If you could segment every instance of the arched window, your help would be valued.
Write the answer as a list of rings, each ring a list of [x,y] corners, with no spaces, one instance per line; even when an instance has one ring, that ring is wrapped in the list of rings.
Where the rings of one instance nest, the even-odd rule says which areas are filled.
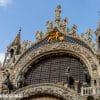
[[[25,81],[26,85],[36,84],[43,83],[56,83],[61,82],[68,83],[66,72],[66,70],[68,67],[69,65],[70,67],[70,75],[73,79],[75,81],[80,81],[78,82],[82,83],[86,81],[85,76],[84,70],[86,70],[87,74],[89,74],[88,70],[86,66],[83,61],[80,60],[80,59],[73,55],[69,54],[61,54],[63,55],[57,54],[51,54],[49,55],[48,55],[44,57],[43,56],[40,60],[36,61],[36,63],[33,62],[33,64],[31,64],[31,68],[26,72],[25,77]]]

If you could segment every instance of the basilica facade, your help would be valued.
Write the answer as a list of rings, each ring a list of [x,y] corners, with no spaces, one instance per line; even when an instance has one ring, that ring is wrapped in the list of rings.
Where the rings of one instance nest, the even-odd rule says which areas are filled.
[[[47,31],[45,32],[37,31],[36,34],[36,40],[34,43],[30,41],[27,40],[21,41],[20,34],[21,36],[21,28],[19,31],[13,42],[7,47],[7,52],[5,53],[5,57],[4,61],[3,66],[0,70],[0,90],[1,98],[0,100],[100,100],[100,22],[95,32],[91,29],[89,29],[83,34],[84,33],[78,34],[77,31],[77,25],[73,24],[71,28],[69,27],[68,26],[68,18],[65,18],[61,19],[61,7],[62,6],[58,5],[55,10],[55,18],[54,22],[50,21],[47,21],[46,26],[47,24]],[[92,41],[91,34],[95,34],[96,38],[96,42],[94,44]],[[7,97],[3,96],[2,95],[2,94],[6,95],[7,93]]]

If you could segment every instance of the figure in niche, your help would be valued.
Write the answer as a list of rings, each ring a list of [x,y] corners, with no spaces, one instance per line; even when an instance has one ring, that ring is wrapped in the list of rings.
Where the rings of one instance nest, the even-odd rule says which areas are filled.
[[[74,23],[73,25],[70,32],[72,34],[70,35],[76,36],[77,28],[77,27]]]
[[[7,93],[9,93],[13,90],[13,86],[10,80],[10,74],[7,69],[4,73],[3,71],[3,76],[4,80],[2,84],[2,90],[5,90],[3,91],[7,90]]]
[[[91,33],[93,33],[93,30],[92,29],[88,29],[86,32],[86,40],[90,42],[91,42]]]
[[[36,40],[39,41],[42,39],[43,35],[43,33],[38,31],[36,33]]]
[[[25,80],[24,73],[21,73],[19,76],[17,83],[17,88],[22,88],[25,84]]]
[[[66,24],[68,23],[68,18],[64,18],[62,21],[61,25],[60,25],[62,30],[64,30],[65,32],[66,28]]]
[[[53,29],[53,25],[52,21],[47,21],[46,24],[48,32],[52,31]]]
[[[84,70],[85,78],[85,82],[86,80],[87,85],[90,85],[91,81],[91,78],[88,72],[89,71]]]
[[[24,40],[22,43],[21,48],[21,52],[23,52],[27,49],[28,41],[29,40]]]

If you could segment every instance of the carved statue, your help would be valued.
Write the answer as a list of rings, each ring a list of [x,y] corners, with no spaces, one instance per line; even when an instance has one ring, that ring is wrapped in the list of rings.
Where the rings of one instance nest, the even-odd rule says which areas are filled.
[[[58,26],[59,26],[60,19],[61,7],[62,6],[58,5],[55,11],[55,25]]]
[[[92,29],[88,29],[86,32],[86,40],[91,41],[91,33],[94,31]]]
[[[43,35],[43,33],[38,31],[36,33],[36,40],[39,41],[42,39]]]
[[[19,76],[17,83],[17,88],[22,88],[25,84],[25,80],[24,73],[21,73]]]
[[[68,81],[69,81],[70,73],[70,67],[68,66],[66,70],[67,80]]]
[[[66,28],[66,24],[68,23],[68,18],[64,18],[62,21],[61,25],[60,25],[63,30],[67,29]]]
[[[90,75],[89,75],[88,71],[84,70],[85,78],[86,83],[89,85],[90,85],[91,79]]]
[[[4,90],[5,91],[6,89],[7,93],[8,93],[12,92],[10,91],[13,90],[13,86],[10,80],[10,72],[9,74],[8,70],[7,70],[3,72],[3,76],[4,80],[2,84],[2,90]],[[2,91],[2,92],[3,92],[4,91]]]
[[[81,33],[80,36],[81,39],[84,39],[84,33]]]
[[[51,40],[56,40],[57,41],[58,40],[63,41],[64,39],[64,38],[60,32],[53,32],[55,33],[50,33],[48,38],[48,42],[53,41]]]
[[[53,25],[52,21],[47,21],[46,23],[48,31],[49,32],[53,29]]]
[[[32,45],[32,42],[30,41],[28,41],[28,47],[29,49]]]
[[[74,36],[76,36],[77,28],[77,27],[74,23],[71,29],[71,32],[70,33]]]
[[[27,49],[28,41],[29,40],[24,40],[22,43],[21,48],[21,52],[23,52]]]

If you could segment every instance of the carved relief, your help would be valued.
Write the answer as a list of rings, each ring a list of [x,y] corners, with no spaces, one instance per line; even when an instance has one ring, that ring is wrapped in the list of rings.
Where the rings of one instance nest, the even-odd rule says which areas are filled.
[[[57,31],[54,31],[49,33],[48,42],[52,41],[56,40],[54,41],[60,40],[58,41],[63,41],[64,40],[64,36],[61,35],[63,34]]]
[[[83,100],[83,98],[81,97],[73,91],[72,91],[68,88],[62,87],[58,85],[54,84],[39,84],[41,85],[32,86],[34,85],[28,86],[25,88],[20,89],[14,92],[14,94],[20,93],[18,94],[23,94],[23,95],[22,99],[24,97],[28,97],[32,95],[33,95],[33,98],[36,94],[38,96],[44,94],[53,96],[64,99],[65,100],[77,100],[78,97],[78,100]]]
[[[48,52],[50,52],[54,50],[55,52],[55,50],[59,51],[60,50],[64,50],[64,52],[72,53],[73,54],[77,56],[82,60],[83,60],[86,65],[87,66],[91,76],[92,74],[92,72],[94,68],[91,67],[93,67],[93,63],[97,65],[95,66],[98,67],[97,63],[95,63],[96,58],[94,58],[94,55],[87,49],[78,45],[73,44],[64,42],[60,42],[58,43],[54,43],[46,45],[42,47],[36,48],[38,49],[31,51],[33,52],[29,52],[26,56],[27,57],[22,58],[17,64],[14,69],[12,75],[12,79],[15,83],[16,81],[16,80],[20,71],[24,72],[27,68],[27,64],[28,64],[32,63],[29,61],[33,61],[31,62],[35,61],[36,57],[40,57],[38,56],[42,54],[43,55]]]

